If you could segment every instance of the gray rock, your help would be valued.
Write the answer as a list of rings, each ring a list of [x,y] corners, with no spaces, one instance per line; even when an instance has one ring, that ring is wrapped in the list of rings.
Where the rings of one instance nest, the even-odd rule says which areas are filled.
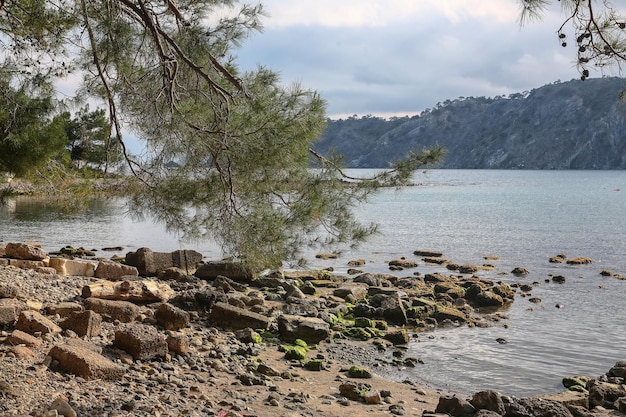
[[[30,334],[34,334],[36,332],[41,332],[42,334],[55,333],[59,333],[63,330],[52,321],[36,311],[27,310],[20,313],[17,323],[15,324],[15,328]]]
[[[504,415],[506,410],[504,403],[502,399],[502,395],[497,391],[493,390],[488,390],[484,391],[481,391],[474,394],[470,402],[476,409],[483,410],[489,410],[497,413],[500,415]]]
[[[49,351],[49,356],[56,360],[60,369],[64,372],[71,373],[86,379],[97,379],[114,380],[119,379],[125,374],[125,369],[121,366],[117,365],[108,359],[92,350],[76,346],[64,345],[56,345]]]
[[[84,305],[88,310],[92,310],[102,315],[102,317],[111,321],[117,320],[124,323],[128,323],[133,321],[140,315],[140,308],[136,305],[127,301],[106,300],[91,297],[84,300]]]
[[[83,336],[92,337],[98,336],[100,333],[102,321],[102,316],[98,313],[92,310],[86,310],[88,311],[77,312],[73,314],[60,323],[60,327],[63,329],[69,329],[75,332],[78,336],[83,337]]]
[[[257,313],[253,312],[221,302],[218,302],[213,305],[209,314],[209,320],[215,325],[229,328],[240,329],[248,327],[255,329],[268,329],[272,321],[272,319]]]
[[[161,303],[155,311],[155,316],[157,323],[166,329],[171,330],[178,330],[188,326],[190,322],[190,314],[187,312],[179,308],[167,303]]]
[[[201,253],[191,250],[178,250],[170,253],[154,252],[148,248],[141,248],[134,252],[130,252],[126,254],[126,264],[136,267],[140,276],[157,276],[162,271],[169,268],[174,267],[180,268],[188,273],[193,273],[196,269],[198,264],[202,261],[203,257]]]
[[[225,276],[235,281],[247,283],[251,281],[254,276],[251,270],[245,268],[242,264],[230,261],[209,261],[199,266],[194,274],[196,277],[207,280],[213,280],[220,276]]]
[[[330,328],[329,324],[318,318],[310,317],[304,317],[284,314],[278,317],[278,326],[281,339],[287,341],[293,341],[300,338],[310,344],[315,344],[327,338],[330,334]]]
[[[141,324],[129,324],[115,331],[115,337],[113,345],[129,353],[134,359],[143,360],[147,360],[159,357],[164,357],[168,352],[168,344],[165,336],[157,331],[154,327]]]

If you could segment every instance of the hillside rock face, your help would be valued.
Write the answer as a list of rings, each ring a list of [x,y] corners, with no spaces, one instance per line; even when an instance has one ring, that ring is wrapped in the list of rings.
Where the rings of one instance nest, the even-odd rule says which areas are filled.
[[[370,116],[328,122],[329,126],[315,146],[318,152],[327,153],[332,149],[343,155],[346,166],[354,168],[386,168],[393,161],[403,158],[410,152],[437,145],[445,147],[448,151],[440,168],[472,169],[626,169],[626,101],[622,98],[626,87],[626,80],[619,78],[599,78],[582,81],[557,82],[527,92],[492,98],[472,97],[447,100],[417,116],[386,120]]]

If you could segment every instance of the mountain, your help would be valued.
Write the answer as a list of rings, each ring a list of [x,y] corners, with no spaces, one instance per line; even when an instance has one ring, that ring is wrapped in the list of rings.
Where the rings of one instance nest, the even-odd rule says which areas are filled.
[[[448,150],[440,168],[474,169],[626,169],[626,79],[612,77],[553,83],[530,91],[492,98],[480,97],[462,97],[437,104],[435,108],[426,110],[418,116],[387,119],[369,116],[328,121],[328,127],[315,144],[316,151],[326,154],[332,151],[343,155],[346,166],[356,168],[387,168],[391,162],[402,158],[410,151],[440,145]]]

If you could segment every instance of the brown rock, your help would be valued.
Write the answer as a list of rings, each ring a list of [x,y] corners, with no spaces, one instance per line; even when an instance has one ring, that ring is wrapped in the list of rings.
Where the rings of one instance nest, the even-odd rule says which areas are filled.
[[[49,262],[49,266],[54,268],[58,274],[68,276],[79,276],[94,277],[95,265],[93,262],[82,260],[62,258],[51,258]]]
[[[93,310],[86,310],[88,311],[76,312],[59,324],[62,329],[69,329],[75,332],[79,336],[95,337],[100,334],[102,320],[102,316]]]
[[[146,360],[158,357],[164,357],[168,352],[168,345],[165,336],[158,332],[154,327],[140,324],[127,325],[120,329],[116,330],[113,345],[132,355],[134,359],[141,360]]]
[[[36,311],[27,310],[20,313],[17,323],[15,324],[15,328],[30,334],[37,332],[41,332],[42,334],[55,333],[59,333],[63,330],[52,321]]]
[[[80,304],[75,302],[63,302],[55,304],[49,305],[45,307],[45,310],[48,315],[58,315],[62,317],[68,317],[72,314],[76,312],[84,311],[84,307]]]
[[[26,260],[40,261],[44,259],[48,256],[47,254],[41,247],[34,244],[20,243],[10,242],[12,243],[7,243],[5,249],[6,257],[15,259]]]
[[[190,321],[190,317],[189,313],[179,308],[167,303],[163,303],[158,306],[155,312],[155,316],[157,323],[166,329],[171,330],[178,330],[188,326]]]
[[[221,302],[217,302],[212,307],[209,315],[209,319],[214,325],[238,329],[249,327],[255,329],[268,329],[271,323],[272,319],[260,314],[256,313],[237,307]]]
[[[54,268],[46,266],[40,266],[36,268],[35,267],[35,271],[40,274],[47,275],[53,275],[57,274],[57,272]]]
[[[119,379],[125,374],[125,369],[121,366],[117,365],[103,356],[89,349],[65,344],[66,345],[56,345],[49,351],[49,356],[58,362],[58,366],[61,371],[77,375],[86,379],[97,379],[114,380]]]
[[[82,297],[87,298],[91,297],[112,300],[120,300],[146,302],[167,301],[177,295],[168,284],[156,282],[151,280],[135,281],[126,280],[121,282],[101,281],[83,287],[82,292]]]
[[[6,338],[6,343],[10,345],[18,345],[22,344],[28,346],[38,347],[42,345],[42,340],[20,330],[15,330]]]
[[[297,339],[301,339],[310,344],[315,344],[327,338],[330,334],[330,328],[329,324],[319,318],[309,317],[304,317],[293,315],[282,315],[278,317],[278,326],[281,339],[287,341],[293,341]]]
[[[94,311],[100,314],[105,318],[111,321],[117,320],[124,323],[132,322],[138,317],[141,311],[138,306],[129,302],[125,301],[106,300],[94,298],[87,298],[84,302],[86,308]]]
[[[178,250],[170,253],[154,252],[148,248],[141,248],[134,252],[130,252],[126,254],[126,264],[136,267],[140,276],[157,276],[162,271],[171,267],[177,267],[184,270],[188,273],[193,273],[196,269],[198,264],[202,261],[203,257],[201,253],[191,250]]]
[[[182,355],[186,355],[189,351],[189,343],[188,338],[184,335],[171,335],[166,338],[169,351]]]
[[[239,263],[228,261],[211,261],[204,264],[200,265],[194,274],[198,278],[209,280],[213,280],[220,276],[224,276],[238,282],[250,282],[254,277],[253,272]]]
[[[11,298],[2,298],[0,301],[0,326],[12,325],[18,320],[19,316],[22,311],[28,310],[28,306],[24,302]]]
[[[136,277],[139,275],[138,271],[136,267],[109,260],[100,260],[95,270],[94,275],[95,277],[115,281],[121,280],[124,277]]]
[[[17,298],[20,293],[20,289],[18,286],[11,284],[0,284],[0,299],[3,298]]]

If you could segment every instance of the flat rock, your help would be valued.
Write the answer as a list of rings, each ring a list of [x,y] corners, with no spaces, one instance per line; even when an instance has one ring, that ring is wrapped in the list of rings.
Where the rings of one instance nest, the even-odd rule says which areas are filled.
[[[125,369],[121,366],[117,365],[107,358],[97,353],[92,350],[81,347],[64,344],[53,346],[48,355],[58,362],[58,367],[64,372],[74,374],[86,379],[97,379],[114,380],[119,379],[125,374]]]

